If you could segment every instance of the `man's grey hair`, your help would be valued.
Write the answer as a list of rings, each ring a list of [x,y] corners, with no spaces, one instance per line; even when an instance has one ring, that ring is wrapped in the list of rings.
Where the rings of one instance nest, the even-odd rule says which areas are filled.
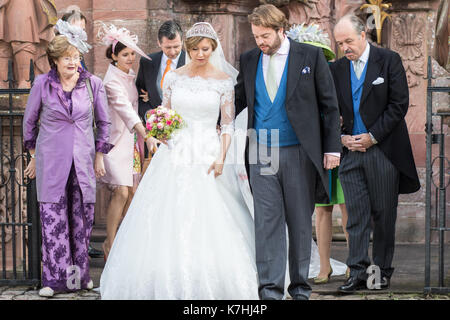
[[[356,33],[359,35],[364,31],[365,32],[366,30],[364,21],[360,18],[353,14],[347,14],[340,19],[336,25],[338,25],[341,21],[348,20],[352,25]]]

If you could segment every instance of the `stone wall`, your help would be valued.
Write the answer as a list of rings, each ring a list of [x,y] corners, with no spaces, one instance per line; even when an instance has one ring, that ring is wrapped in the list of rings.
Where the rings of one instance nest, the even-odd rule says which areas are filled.
[[[89,70],[102,78],[109,63],[105,56],[105,47],[94,40],[100,22],[111,22],[128,28],[139,36],[139,44],[145,52],[157,51],[157,32],[161,23],[168,19],[178,19],[185,31],[196,21],[209,21],[218,31],[227,59],[238,67],[239,54],[255,46],[247,18],[248,13],[259,4],[259,0],[147,0],[124,1],[114,0],[82,0],[77,2],[88,18],[88,36],[95,48],[87,55],[86,59]],[[399,203],[397,230],[397,239],[401,241],[423,242],[425,235],[424,231],[425,211],[425,170],[426,152],[425,137],[427,72],[426,67],[427,56],[433,54],[436,45],[435,34],[438,7],[441,0],[390,0],[393,5],[389,12],[392,18],[384,23],[382,37],[382,46],[395,50],[401,55],[407,74],[410,93],[410,108],[406,117],[415,159],[422,186],[421,190],[413,194],[400,196]],[[339,18],[350,12],[354,12],[361,16],[366,14],[358,9],[366,0],[309,0],[307,7],[303,1],[279,1],[281,8],[288,16],[290,23],[314,22],[319,24],[329,33],[333,48],[336,49],[332,33],[333,26]],[[448,72],[434,61],[433,66],[437,79],[433,80],[434,85],[449,86]],[[434,110],[449,106],[449,98],[447,94],[434,94]],[[59,13],[74,1],[55,0]],[[99,208],[97,215],[97,223],[104,223],[104,208]],[[337,207],[334,222],[338,225],[340,212]],[[435,129],[440,126],[439,120],[435,119]],[[450,146],[448,137],[446,143],[447,151]],[[450,208],[450,202],[447,202],[447,212]],[[101,199],[107,199],[106,195],[101,195]],[[434,156],[438,151],[433,147]],[[447,126],[443,126],[448,136]],[[448,191],[447,199],[450,199],[450,191]]]

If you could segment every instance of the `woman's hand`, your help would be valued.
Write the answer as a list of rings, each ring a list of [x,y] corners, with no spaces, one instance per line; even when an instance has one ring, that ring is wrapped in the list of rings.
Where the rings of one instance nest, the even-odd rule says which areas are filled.
[[[36,166],[34,157],[33,159],[32,157],[31,160],[28,165],[24,172],[25,175],[29,177],[27,178],[34,179],[36,175],[36,171],[35,166]]]
[[[106,173],[105,167],[104,166],[103,153],[99,152],[96,152],[95,160],[94,165],[94,169],[96,177],[97,178],[104,176]]]
[[[153,137],[148,137],[150,138],[147,138],[146,142],[148,150],[152,153],[154,153],[156,152],[158,148],[158,144],[164,143],[167,144],[165,141],[161,141]]]
[[[149,100],[148,96],[148,92],[142,89],[141,90],[142,94],[138,96],[140,96],[142,98],[143,102],[148,102]]]
[[[208,174],[209,176],[210,172],[214,170],[214,177],[216,178],[222,174],[224,166],[224,161],[220,160],[215,160],[209,168],[208,170]]]

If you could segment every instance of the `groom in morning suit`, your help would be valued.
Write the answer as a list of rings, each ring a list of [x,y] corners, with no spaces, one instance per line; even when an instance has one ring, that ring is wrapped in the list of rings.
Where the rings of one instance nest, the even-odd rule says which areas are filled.
[[[411,193],[417,191],[420,187],[405,119],[409,103],[409,95],[406,75],[399,55],[393,51],[373,46],[367,42],[364,23],[354,15],[349,15],[342,18],[335,26],[334,33],[337,44],[345,56],[334,63],[331,68],[336,86],[340,110],[343,120],[341,141],[344,147],[342,163],[339,169],[339,176],[345,196],[348,213],[347,231],[349,235],[349,256],[346,263],[350,268],[350,278],[338,290],[343,293],[352,293],[357,290],[366,288],[367,275],[366,270],[370,263],[368,252],[372,217],[373,221],[373,263],[380,268],[381,276],[370,289],[388,289],[393,271],[392,265],[395,243],[395,226],[399,193]]]
[[[312,216],[315,202],[328,201],[328,179],[326,170],[339,166],[341,148],[339,113],[333,79],[321,48],[289,40],[284,33],[288,24],[285,15],[273,5],[263,5],[254,9],[249,19],[254,37],[258,47],[240,55],[240,71],[235,89],[236,115],[247,106],[249,135],[245,153],[247,170],[254,199],[254,207],[256,250],[256,259],[259,281],[259,295],[261,299],[283,299],[286,268],[286,223],[289,236],[289,265],[290,283],[288,290],[293,299],[307,300],[312,292],[308,280],[312,233]],[[252,129],[256,129],[256,139],[252,138]]]

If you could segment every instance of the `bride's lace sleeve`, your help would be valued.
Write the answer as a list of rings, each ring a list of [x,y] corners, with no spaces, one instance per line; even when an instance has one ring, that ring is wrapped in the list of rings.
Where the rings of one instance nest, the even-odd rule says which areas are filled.
[[[231,78],[227,81],[221,96],[221,120],[220,118],[221,135],[225,134],[229,134],[231,137],[234,133],[235,110],[234,97],[234,88]]]
[[[171,109],[171,102],[172,88],[175,80],[176,74],[176,73],[172,71],[169,71],[166,75],[164,79],[163,86],[163,95],[162,106],[166,108]]]

